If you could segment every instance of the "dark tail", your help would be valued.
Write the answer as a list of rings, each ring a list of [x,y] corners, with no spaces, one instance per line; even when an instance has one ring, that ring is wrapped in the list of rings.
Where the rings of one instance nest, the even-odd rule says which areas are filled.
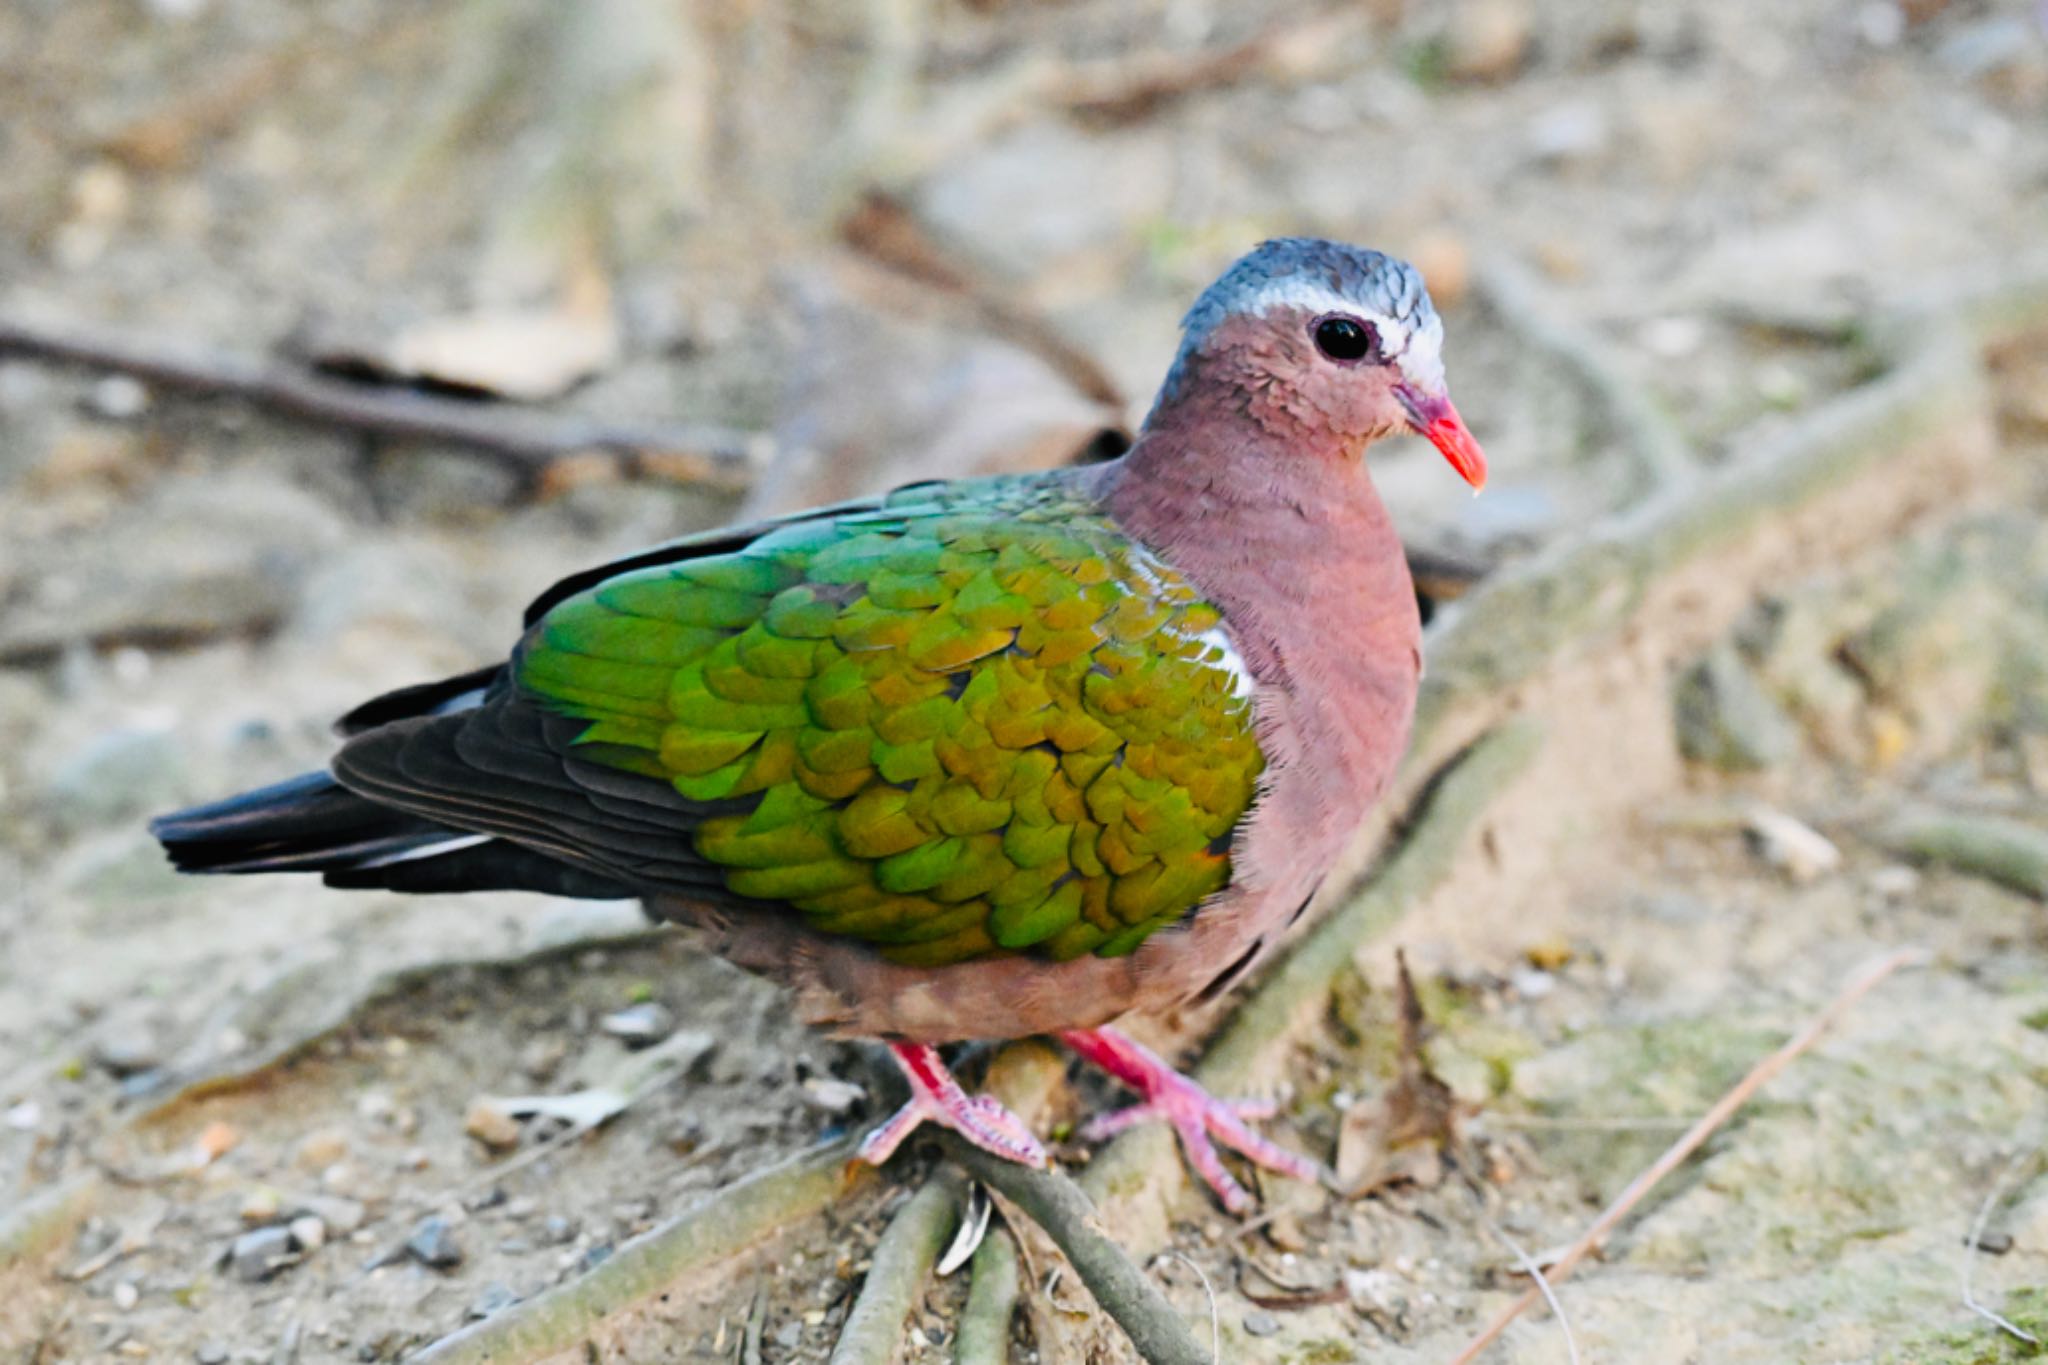
[[[180,871],[198,873],[318,872],[331,886],[423,892],[530,890],[581,898],[611,899],[629,896],[629,889],[503,840],[458,830],[384,807],[343,787],[325,772],[315,772],[213,803],[157,818],[150,827]]]

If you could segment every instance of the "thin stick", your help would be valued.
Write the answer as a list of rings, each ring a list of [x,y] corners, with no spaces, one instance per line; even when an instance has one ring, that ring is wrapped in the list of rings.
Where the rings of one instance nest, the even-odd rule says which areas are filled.
[[[1974,1270],[1979,1253],[1979,1245],[1990,1216],[2023,1164],[2038,1154],[2042,1146],[2037,1143],[2016,1154],[2003,1169],[1980,1205],[1965,1245],[1962,1279],[1962,1298],[1966,1307],[2001,1330],[2020,1340],[2036,1346],[2042,1344],[2037,1336],[2021,1328],[1976,1298],[1974,1291]]]
[[[1093,1204],[1074,1182],[1057,1171],[1041,1171],[993,1156],[945,1131],[937,1136],[947,1155],[993,1191],[1007,1197],[1043,1228],[1075,1268],[1098,1304],[1118,1322],[1142,1358],[1154,1365],[1209,1365],[1210,1355],[1197,1346],[1176,1310],[1152,1281],[1107,1234]]]
[[[1789,1041],[1758,1063],[1676,1142],[1618,1196],[1549,1269],[1550,1284],[1561,1283],[1664,1177],[1683,1163],[1761,1088],[1812,1046],[1853,1005],[1888,976],[1904,966],[1925,964],[1929,957],[1922,949],[1901,949],[1858,972],[1828,1006]],[[1534,1284],[1479,1332],[1453,1359],[1450,1365],[1469,1365],[1525,1311],[1543,1298],[1543,1290]]]
[[[579,416],[515,410],[332,379],[233,353],[167,350],[99,329],[63,329],[0,317],[0,355],[13,354],[52,363],[127,374],[159,386],[202,397],[234,397],[313,423],[339,426],[385,437],[448,442],[492,455],[532,478],[558,459],[581,452],[600,451],[621,455],[637,472],[724,489],[744,489],[755,474],[757,437],[719,427],[645,427],[614,425]]]
[[[1194,1260],[1179,1251],[1168,1251],[1155,1258],[1155,1262],[1170,1260],[1178,1261],[1193,1271],[1204,1289],[1209,1311],[1212,1365],[1220,1365],[1220,1317],[1217,1297],[1208,1276]]]
[[[873,1253],[870,1268],[830,1356],[830,1365],[884,1365],[895,1358],[906,1322],[929,1281],[932,1266],[958,1222],[967,1184],[957,1171],[941,1169],[895,1213]]]

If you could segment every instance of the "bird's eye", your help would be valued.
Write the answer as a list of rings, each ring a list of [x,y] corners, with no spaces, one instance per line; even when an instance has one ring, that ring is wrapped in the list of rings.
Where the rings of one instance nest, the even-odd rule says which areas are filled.
[[[1378,338],[1373,326],[1354,318],[1338,316],[1321,319],[1314,327],[1314,340],[1319,350],[1326,356],[1334,360],[1348,362],[1366,358],[1377,352]]]

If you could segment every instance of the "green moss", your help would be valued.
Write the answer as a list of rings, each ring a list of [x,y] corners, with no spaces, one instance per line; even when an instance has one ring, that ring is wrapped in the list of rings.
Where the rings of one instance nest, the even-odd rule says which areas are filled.
[[[1885,1358],[1892,1365],[1999,1365],[2048,1357],[2048,1346],[2023,1342],[1985,1321],[1973,1319],[1968,1327],[1927,1335]],[[2007,1295],[2002,1303],[1994,1301],[1990,1306],[2024,1331],[2048,1342],[2048,1289],[2024,1288]]]
[[[1305,1343],[1301,1350],[1284,1358],[1286,1365],[1348,1365],[1360,1359],[1355,1348],[1349,1343],[1336,1339],[1321,1339],[1313,1342]]]

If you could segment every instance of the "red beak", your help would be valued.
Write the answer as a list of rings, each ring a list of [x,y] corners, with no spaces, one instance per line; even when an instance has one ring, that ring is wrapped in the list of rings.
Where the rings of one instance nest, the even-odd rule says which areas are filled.
[[[1436,446],[1456,471],[1476,492],[1483,489],[1487,479],[1487,462],[1483,451],[1446,394],[1423,394],[1405,384],[1395,385],[1395,394],[1403,406],[1415,431]]]

